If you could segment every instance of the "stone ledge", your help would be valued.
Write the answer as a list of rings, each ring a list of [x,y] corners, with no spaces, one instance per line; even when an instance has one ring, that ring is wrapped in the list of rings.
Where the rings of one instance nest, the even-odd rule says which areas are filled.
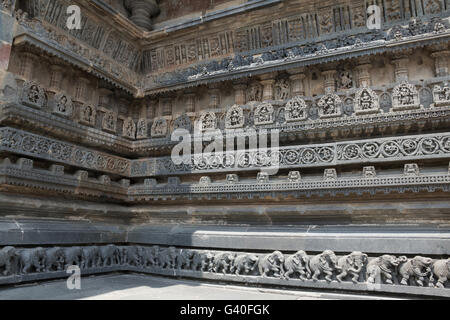
[[[411,258],[387,255],[371,257],[360,252],[355,252],[345,255],[337,255],[329,249],[317,254],[300,250],[292,255],[285,255],[279,251],[271,253],[226,252],[222,251],[198,250],[172,247],[168,248],[133,246],[119,246],[110,245],[101,247],[88,246],[61,248],[39,248],[29,249],[6,247],[1,250],[2,254],[13,254],[12,263],[5,268],[8,273],[0,275],[0,286],[26,282],[62,278],[69,276],[64,270],[75,261],[75,265],[81,266],[81,276],[114,272],[135,272],[173,277],[179,277],[227,282],[234,282],[262,286],[310,288],[325,290],[337,290],[374,293],[374,292],[441,297],[450,297],[450,291],[446,285],[448,274],[443,278],[439,266],[449,260],[426,258],[418,256]],[[361,268],[352,273],[353,265],[345,265],[341,262],[361,258]],[[292,266],[287,262],[298,255],[300,260],[297,265]],[[413,284],[412,280],[419,281],[419,276],[422,282],[420,286]],[[409,268],[411,265],[417,268],[411,276]],[[40,263],[43,271],[34,272]],[[347,275],[356,276],[352,283]],[[270,257],[275,257],[273,262],[268,263]],[[397,264],[384,264],[387,260]],[[433,278],[433,272],[439,279]],[[30,256],[37,259],[30,260]],[[392,280],[389,284],[386,279]],[[47,259],[51,259],[50,265]]]

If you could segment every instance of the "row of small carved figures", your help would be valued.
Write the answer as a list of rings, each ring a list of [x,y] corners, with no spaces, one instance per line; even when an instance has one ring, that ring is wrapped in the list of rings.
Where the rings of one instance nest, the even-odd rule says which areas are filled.
[[[240,275],[251,275],[276,278],[288,280],[293,278],[308,281],[326,280],[327,282],[342,281],[411,285],[445,288],[450,276],[450,258],[438,260],[420,256],[409,258],[403,256],[383,255],[379,257],[370,259],[366,254],[356,251],[344,256],[338,257],[332,250],[327,250],[317,255],[309,256],[305,251],[301,250],[291,255],[285,255],[279,251],[268,254],[241,253],[218,251],[190,249],[178,249],[174,247],[144,246],[135,245],[125,246],[110,245],[103,246],[34,248],[30,249],[8,246],[0,249],[0,268],[3,276],[22,274],[63,271],[71,265],[76,265],[83,269],[112,267],[121,265],[142,268],[182,270]]]

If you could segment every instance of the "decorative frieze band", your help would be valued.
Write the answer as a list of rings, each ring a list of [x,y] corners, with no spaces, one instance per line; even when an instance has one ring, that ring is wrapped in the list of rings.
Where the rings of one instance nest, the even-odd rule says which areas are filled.
[[[78,197],[79,196],[97,198],[107,198],[119,201],[127,201],[127,189],[130,184],[129,180],[123,179],[119,182],[112,182],[109,176],[104,175],[97,178],[90,178],[87,171],[78,171],[73,174],[64,174],[64,166],[56,165],[52,165],[49,170],[38,169],[33,167],[33,162],[31,159],[21,158],[13,165],[7,157],[0,165],[0,181],[2,185],[18,186],[42,191],[47,193],[51,192],[67,194]]]
[[[0,129],[0,150],[22,155],[34,157],[60,163],[71,165],[77,167],[118,174],[123,176],[127,176],[130,168],[130,164],[129,160],[75,145],[29,133],[17,129],[4,127]]]
[[[270,182],[269,178],[260,173],[255,181],[238,182],[239,177],[234,174],[227,176],[227,182],[212,182],[205,180],[209,177],[203,177],[198,184],[158,184],[149,178],[144,184],[131,186],[128,191],[130,201],[154,200],[207,199],[247,199],[272,197],[277,198],[285,198],[292,197],[296,198],[316,196],[332,196],[356,194],[361,195],[365,193],[374,194],[381,192],[385,193],[426,192],[434,192],[438,189],[447,193],[450,189],[450,177],[449,173],[439,174],[429,174],[411,175],[407,169],[405,175],[392,175],[376,177],[365,176],[368,170],[364,170],[364,176],[345,178],[338,178],[335,169],[326,169],[322,178],[316,179],[299,180],[299,172],[291,172],[286,180],[278,179]]]
[[[373,163],[450,157],[450,133],[422,135],[333,143],[313,145],[283,147],[271,149],[245,150],[210,154],[191,155],[189,163],[175,164],[170,157],[163,157],[144,160],[135,160],[131,165],[131,176],[135,177],[144,176],[156,176],[163,175],[243,171],[252,171],[276,166],[281,169],[287,168],[335,166],[356,163]]]
[[[291,171],[287,177],[279,176],[272,178],[266,173],[258,173],[254,181],[246,179],[241,182],[237,174],[228,174],[225,181],[214,181],[208,176],[201,177],[198,183],[181,183],[180,177],[169,177],[167,184],[158,184],[156,179],[145,179],[143,184],[133,184],[126,178],[114,183],[109,175],[103,175],[97,178],[90,178],[88,171],[79,170],[72,174],[65,174],[64,166],[52,164],[47,170],[34,167],[33,159],[21,158],[14,164],[7,157],[0,164],[0,182],[4,187],[11,186],[19,186],[33,189],[46,194],[50,191],[56,193],[70,194],[75,197],[82,196],[97,198],[99,197],[132,203],[138,201],[198,199],[217,200],[223,199],[284,198],[298,198],[315,196],[362,195],[366,193],[373,194],[377,193],[434,192],[438,190],[445,192],[450,192],[450,166],[446,172],[440,173],[421,172],[419,166],[414,163],[405,164],[403,174],[377,175],[375,168],[370,166],[363,168],[361,176],[340,177],[335,169],[325,169],[322,176],[309,177],[304,179],[299,171]]]
[[[221,61],[216,61],[195,65],[185,69],[179,69],[175,71],[148,75],[146,79],[145,88],[148,94],[154,94],[183,87],[187,84],[190,86],[235,79],[289,69],[331,62],[351,58],[357,58],[376,53],[392,52],[417,46],[421,46],[425,43],[433,44],[440,43],[443,39],[447,39],[449,34],[449,23],[447,19],[434,18],[428,22],[423,22],[419,19],[415,19],[418,27],[411,27],[411,24],[398,25],[385,31],[350,33],[329,39],[319,38],[314,38],[315,42],[311,43],[311,39],[295,46],[285,44],[283,48],[265,52],[246,52],[233,58],[225,58]],[[394,37],[397,29],[401,29],[402,37]],[[437,25],[443,27],[435,30]],[[406,80],[400,76],[399,81]]]
[[[9,246],[0,249],[0,267],[3,271],[0,277],[0,283],[19,283],[27,279],[57,278],[65,275],[65,270],[71,266],[78,266],[83,274],[118,271],[138,271],[154,274],[212,279],[216,280],[276,285],[286,285],[296,287],[317,287],[333,289],[365,291],[392,292],[450,297],[448,286],[450,275],[450,259],[443,257],[432,258],[421,256],[408,257],[388,254],[381,255],[371,255],[356,251],[346,254],[337,254],[331,250],[314,253],[299,249],[296,253],[285,254],[280,251],[261,253],[226,251],[155,246],[129,245],[118,245],[110,244],[95,246],[21,248]]]

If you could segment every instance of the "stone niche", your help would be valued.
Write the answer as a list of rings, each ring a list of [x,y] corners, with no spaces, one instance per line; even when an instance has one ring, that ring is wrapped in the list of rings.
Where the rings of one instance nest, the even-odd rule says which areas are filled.
[[[433,106],[436,107],[449,106],[450,104],[450,87],[447,82],[443,86],[437,85],[434,86],[433,93],[433,98],[434,102]]]
[[[393,111],[397,111],[418,109],[422,108],[420,101],[419,95],[418,91],[414,85],[407,82],[408,81],[404,81],[393,89]]]

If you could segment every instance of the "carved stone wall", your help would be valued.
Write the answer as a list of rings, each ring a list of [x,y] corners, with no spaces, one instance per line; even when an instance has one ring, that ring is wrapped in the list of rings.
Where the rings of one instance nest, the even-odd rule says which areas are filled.
[[[0,3],[0,15],[7,17],[0,44],[6,43],[6,59],[0,51],[0,189],[0,284],[7,284],[61,277],[67,265],[78,264],[85,274],[118,271],[131,271],[253,284],[448,297],[448,223],[450,183],[450,102],[449,75],[450,7],[446,1],[376,1],[382,12],[381,30],[366,29],[366,8],[370,1],[308,1],[298,0],[130,1],[32,0]],[[171,156],[176,144],[171,135],[179,128],[190,134],[186,142],[201,142],[205,134],[219,143],[236,142],[232,152],[189,154],[183,163],[175,163]],[[66,30],[67,6],[74,3],[82,8],[81,30]],[[250,141],[278,137],[279,146],[255,148]],[[322,236],[312,232],[319,225],[327,227]],[[279,228],[275,237],[268,236],[273,226]],[[264,170],[275,166],[279,169],[273,175]],[[395,233],[401,225],[406,231]]]
[[[343,289],[358,291],[374,290],[378,292],[401,293],[449,297],[448,286],[450,275],[450,260],[418,256],[412,257],[390,255],[372,256],[356,251],[339,256],[329,249],[319,253],[307,253],[303,249],[289,255],[278,251],[270,253],[259,253],[192,249],[186,248],[135,245],[119,246],[110,244],[101,246],[53,247],[46,248],[40,247],[28,249],[9,246],[0,249],[0,267],[2,271],[0,283],[15,283],[25,280],[57,278],[63,276],[65,268],[71,265],[78,265],[84,274],[117,271],[136,271],[164,275],[168,274],[182,276],[269,285],[278,285],[327,289]]]

